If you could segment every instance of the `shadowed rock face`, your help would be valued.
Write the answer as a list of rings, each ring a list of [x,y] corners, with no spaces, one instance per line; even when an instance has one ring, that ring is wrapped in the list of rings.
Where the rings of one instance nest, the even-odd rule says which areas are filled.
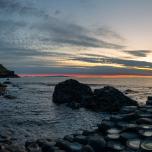
[[[68,79],[70,80],[67,80],[56,85],[55,88],[53,95],[53,101],[56,103],[62,104],[63,103],[76,102],[81,103],[82,100],[87,96],[93,96],[93,95],[92,91],[90,87],[84,84],[78,82],[78,81],[72,79]]]
[[[110,86],[106,86],[106,87],[99,89],[95,89],[94,93],[96,105],[96,108],[102,109],[102,111],[118,111],[122,106],[126,106],[137,105],[137,102],[124,95],[124,94],[115,88]]]
[[[7,77],[11,78],[15,78],[20,77],[13,72],[15,71],[11,71],[7,69],[2,65],[0,63],[0,78],[9,78]]]
[[[92,110],[105,111],[110,112],[119,111],[122,106],[132,106],[137,105],[137,102],[124,95],[123,93],[113,87],[109,86],[99,89],[95,89],[95,90],[93,93],[90,87],[75,80],[69,79],[71,80],[67,80],[56,85],[53,95],[53,102],[60,104],[64,103],[68,103],[69,106],[71,102],[73,108],[75,104],[78,108],[77,103],[79,103],[81,107],[84,107]]]

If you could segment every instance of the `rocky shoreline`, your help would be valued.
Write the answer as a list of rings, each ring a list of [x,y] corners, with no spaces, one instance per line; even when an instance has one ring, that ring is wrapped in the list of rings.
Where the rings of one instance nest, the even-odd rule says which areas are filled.
[[[68,83],[68,88],[66,88],[67,84],[67,80],[61,85],[64,90],[59,88],[57,95],[58,102],[61,97],[66,104],[67,100],[76,105],[81,106],[81,103],[84,99],[89,102],[92,98],[93,103],[99,106],[103,103],[109,113],[110,111],[109,117],[105,117],[105,119],[101,120],[101,123],[97,125],[95,129],[91,131],[85,130],[81,133],[73,134],[68,134],[62,138],[58,139],[41,139],[26,141],[24,145],[16,144],[14,143],[14,139],[8,134],[0,135],[0,152],[136,152],[143,152],[152,151],[152,97],[148,97],[147,105],[141,106],[134,101],[123,94],[118,90],[112,87],[106,87],[98,89],[93,92],[89,87],[74,80],[70,80]],[[104,111],[103,106],[99,109]],[[82,106],[82,107],[86,108],[86,106]],[[117,108],[113,107],[113,106],[117,106]],[[63,88],[63,84],[65,85]],[[84,92],[82,91],[87,90]],[[95,98],[97,101],[96,103]]]
[[[119,113],[113,113],[108,119],[102,120],[101,124],[99,124],[95,130],[89,131],[85,131],[81,134],[77,134],[67,135],[61,139],[39,139],[35,141],[27,141],[24,146],[14,145],[10,136],[0,136],[0,152],[25,152],[23,151],[31,152],[103,152],[132,152],[139,151],[143,152],[147,151],[152,152],[152,105],[146,105],[141,107],[137,106],[126,106],[121,109]]]

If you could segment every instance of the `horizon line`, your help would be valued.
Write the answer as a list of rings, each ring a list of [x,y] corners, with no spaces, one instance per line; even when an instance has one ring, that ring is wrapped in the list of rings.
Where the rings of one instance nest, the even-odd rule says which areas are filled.
[[[132,77],[139,78],[152,78],[152,75],[148,75],[136,74],[17,74],[18,76],[23,77],[71,77],[86,78],[134,78]]]

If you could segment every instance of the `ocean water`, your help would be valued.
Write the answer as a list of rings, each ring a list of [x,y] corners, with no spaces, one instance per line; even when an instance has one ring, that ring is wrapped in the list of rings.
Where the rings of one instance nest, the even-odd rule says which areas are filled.
[[[73,110],[63,105],[57,106],[52,101],[52,96],[55,85],[60,82],[70,78],[67,77],[34,77],[30,78],[25,78],[11,79],[14,85],[8,86],[8,93],[16,96],[18,98],[11,100],[0,97],[0,135],[10,135],[13,139],[13,141],[23,144],[26,140],[42,138],[61,138],[65,135],[74,133],[78,133],[85,129],[90,130],[95,128],[97,124],[101,122],[101,121],[106,115],[100,112],[99,113],[86,110],[82,108],[78,110]],[[110,85],[115,87],[124,92],[128,89],[133,90],[128,96],[136,100],[141,104],[146,102],[147,96],[152,95],[152,79],[148,78],[143,79],[139,78],[130,78],[114,79],[110,78],[94,79],[88,79],[76,78],[81,82],[88,84],[92,89],[100,88],[106,85]],[[4,79],[0,79],[0,83],[4,81]]]

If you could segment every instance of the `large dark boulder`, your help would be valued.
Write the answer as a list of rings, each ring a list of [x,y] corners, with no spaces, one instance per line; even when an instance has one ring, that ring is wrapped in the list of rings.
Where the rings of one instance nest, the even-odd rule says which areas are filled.
[[[75,80],[71,79],[67,80],[56,85],[55,88],[53,95],[53,102],[60,104],[65,103],[70,103],[74,102],[81,103],[84,99],[85,98],[89,96],[93,96],[93,95],[92,91],[90,87]]]
[[[112,112],[118,111],[124,106],[137,106],[137,102],[124,95],[123,93],[113,87],[109,86],[99,89],[95,89],[93,93],[90,87],[75,80],[71,79],[70,79],[56,85],[55,88],[53,95],[53,102],[60,104],[64,103],[68,103],[66,104],[74,109],[76,109],[80,107],[80,106],[89,109],[97,111],[101,111]]]
[[[124,94],[117,89],[113,87],[109,86],[105,86],[104,88],[99,89],[95,89],[94,92],[95,99],[96,105],[96,109],[98,109],[102,111],[111,111],[111,112],[115,111],[119,111],[122,107],[123,106],[132,106],[137,105],[137,102],[124,95]]]

